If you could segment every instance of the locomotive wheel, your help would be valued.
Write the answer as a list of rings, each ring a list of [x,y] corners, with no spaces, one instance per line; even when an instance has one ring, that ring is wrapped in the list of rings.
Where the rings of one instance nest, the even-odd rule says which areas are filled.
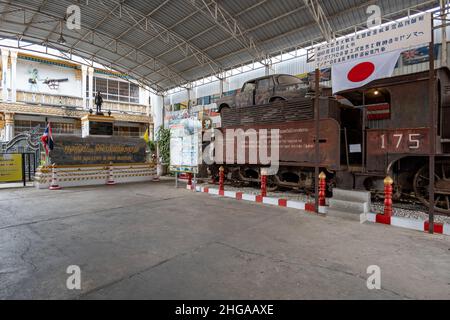
[[[267,180],[267,190],[268,192],[272,192],[277,191],[279,187],[276,182],[275,178],[273,176],[269,176]]]
[[[437,161],[435,169],[435,208],[436,212],[447,215],[450,215],[450,162],[444,161]],[[414,180],[414,189],[416,197],[429,208],[429,176],[429,169],[427,164],[416,173]]]

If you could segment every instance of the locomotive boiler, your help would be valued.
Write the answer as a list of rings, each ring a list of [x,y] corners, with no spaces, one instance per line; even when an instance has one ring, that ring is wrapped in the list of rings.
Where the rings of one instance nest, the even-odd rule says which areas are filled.
[[[377,80],[359,89],[346,91],[333,95],[330,88],[321,88],[319,105],[320,115],[320,169],[326,173],[330,192],[333,187],[371,191],[375,198],[383,193],[383,180],[388,173],[394,180],[394,199],[416,199],[428,207],[428,188],[429,184],[428,157],[430,151],[430,133],[429,72],[420,72]],[[276,81],[281,75],[272,75],[250,81],[252,85],[250,90],[245,83],[242,91],[245,102],[238,96],[219,101],[219,108],[222,118],[222,131],[229,129],[279,129],[279,171],[268,179],[269,190],[291,189],[314,193],[315,141],[315,132],[313,92],[298,83],[281,85]],[[435,210],[442,214],[450,214],[450,73],[447,68],[436,69],[435,89],[437,120],[435,190]],[[259,183],[262,164],[239,163],[224,164],[227,180],[234,184]],[[213,177],[217,177],[219,164],[209,166]],[[283,91],[288,92],[289,96],[283,97]]]

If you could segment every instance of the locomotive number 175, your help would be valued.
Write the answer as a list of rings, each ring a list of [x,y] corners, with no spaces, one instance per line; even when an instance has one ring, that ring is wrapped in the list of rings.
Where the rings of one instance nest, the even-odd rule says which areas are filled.
[[[408,145],[409,149],[420,149],[421,138],[421,134],[409,134],[406,138],[408,142]],[[403,140],[406,136],[402,133],[398,134],[394,134],[393,133],[392,138],[397,141],[395,145],[395,149],[399,149],[402,144]],[[382,134],[381,137],[381,147],[382,149],[386,149],[386,134]]]
[[[368,130],[368,149],[373,148],[383,153],[418,153],[427,152],[429,144],[428,139],[428,129],[406,129],[384,130]]]

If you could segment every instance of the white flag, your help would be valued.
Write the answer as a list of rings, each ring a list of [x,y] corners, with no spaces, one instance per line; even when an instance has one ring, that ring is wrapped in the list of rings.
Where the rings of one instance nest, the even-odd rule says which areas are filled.
[[[391,76],[398,60],[400,56],[401,50],[394,51],[364,58],[354,60],[338,64],[334,64],[332,67],[332,84],[333,94],[346,90],[357,88],[359,88],[375,80]]]

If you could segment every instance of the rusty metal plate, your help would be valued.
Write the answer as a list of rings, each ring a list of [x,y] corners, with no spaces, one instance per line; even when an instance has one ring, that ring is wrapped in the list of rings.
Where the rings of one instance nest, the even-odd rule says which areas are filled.
[[[429,128],[415,128],[413,129],[377,129],[367,131],[367,170],[370,171],[384,172],[391,161],[395,158],[400,158],[407,155],[426,155],[430,152],[429,137]]]
[[[371,130],[367,130],[367,153],[369,157],[390,154],[429,154],[430,150],[429,139],[429,128],[414,128],[412,129],[393,129]]]
[[[279,155],[281,164],[308,166],[314,166],[315,162],[315,124],[314,120],[305,120],[307,121],[286,122],[286,123],[244,126],[229,127],[225,129],[221,129],[225,138],[228,132],[228,139],[232,139],[233,130],[242,129],[246,132],[252,129],[259,133],[261,129],[267,129],[269,150],[271,145],[270,134],[270,130],[275,129],[279,129]],[[322,119],[320,122],[320,166],[327,167],[335,169],[339,168],[340,160],[340,131],[339,124],[333,119]],[[246,155],[246,163],[248,163],[249,155],[249,150],[254,154],[259,152],[258,146],[246,139],[245,145]],[[237,164],[237,139],[234,138],[235,143],[234,154],[235,164]],[[227,154],[226,146],[224,146],[224,155]],[[260,164],[260,160],[258,156],[258,164]]]

